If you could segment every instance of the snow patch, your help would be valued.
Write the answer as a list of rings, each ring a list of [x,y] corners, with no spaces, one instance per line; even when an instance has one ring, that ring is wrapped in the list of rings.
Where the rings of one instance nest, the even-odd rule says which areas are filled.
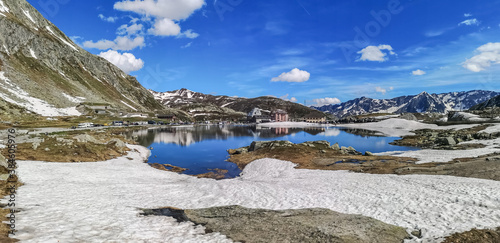
[[[9,8],[4,4],[2,0],[0,0],[0,12],[9,12]]]
[[[6,50],[4,51],[8,54],[7,55],[11,56],[10,55],[9,51],[5,45],[4,43],[3,48]]]
[[[452,129],[459,129],[470,128],[476,126],[475,124],[467,125],[440,126],[433,124],[427,124],[415,121],[411,121],[403,119],[393,118],[385,120],[378,122],[369,123],[349,124],[343,124],[338,126],[342,127],[355,128],[359,128],[369,130],[373,130],[378,131],[390,137],[400,137],[408,135],[415,135],[410,131],[421,129],[435,129],[439,130]]]
[[[78,116],[82,114],[76,110],[76,107],[61,108],[57,108],[49,104],[45,101],[37,98],[31,97],[27,92],[23,90],[18,86],[10,82],[10,80],[6,77],[4,72],[0,72],[0,80],[4,81],[9,87],[4,85],[3,88],[14,96],[19,100],[21,100],[24,102],[14,100],[4,93],[0,93],[0,98],[1,98],[10,103],[12,103],[25,108],[42,116]]]
[[[56,37],[62,42],[76,51],[79,51],[76,47],[67,41],[55,34],[49,26],[46,26],[46,28],[50,33]]]
[[[6,17],[7,16],[2,13],[0,13],[0,16]]]
[[[73,97],[65,93],[62,93],[63,96],[70,101],[74,103],[79,103],[83,102],[86,98],[82,97]]]
[[[36,24],[36,22],[31,16],[29,13],[29,11],[22,9],[24,10],[22,10],[24,14],[29,18],[27,19],[31,19],[29,20]]]
[[[137,109],[127,103],[123,101],[120,101],[127,106],[135,111],[137,111]]]
[[[36,56],[34,51],[30,48],[29,48],[31,56],[36,59],[38,59]]]
[[[421,228],[424,238],[409,240],[405,242],[432,242],[451,234],[476,228],[489,228],[498,227],[500,200],[500,182],[480,179],[433,175],[409,175],[405,176],[352,173],[345,171],[329,171],[298,169],[290,162],[272,159],[257,160],[247,165],[239,178],[223,180],[203,179],[154,169],[142,162],[149,156],[149,151],[144,147],[128,145],[133,150],[127,156],[103,162],[89,163],[49,163],[30,161],[18,161],[18,175],[25,184],[18,189],[19,207],[24,209],[15,216],[18,224],[16,237],[24,242],[109,242],[230,242],[227,238],[217,233],[203,234],[203,227],[187,223],[176,223],[173,218],[152,216],[148,217],[140,216],[138,208],[154,208],[168,206],[183,208],[200,208],[229,205],[278,210],[304,208],[326,208],[343,213],[363,215],[412,230]]]
[[[378,153],[375,155],[389,155],[403,157],[410,157],[418,159],[417,164],[420,164],[434,162],[448,162],[460,158],[472,157],[476,157],[493,153],[498,152],[498,146],[500,143],[500,138],[492,140],[475,140],[461,143],[459,144],[475,143],[479,143],[487,146],[483,148],[472,149],[464,151],[462,150],[429,150],[429,149],[413,151],[397,151]],[[498,132],[499,130],[495,130]]]

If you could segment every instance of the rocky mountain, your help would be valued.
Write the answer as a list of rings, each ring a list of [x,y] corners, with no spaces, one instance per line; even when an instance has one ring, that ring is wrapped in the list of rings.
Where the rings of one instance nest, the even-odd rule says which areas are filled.
[[[88,111],[82,103],[90,106],[98,104],[117,111],[130,112],[146,112],[163,109],[162,105],[133,77],[128,75],[105,59],[94,55],[84,50],[77,45],[54,25],[43,17],[37,10],[24,0],[0,0],[0,109],[3,119],[25,111],[44,116],[79,115]]]
[[[489,108],[500,108],[500,95],[495,97],[494,97],[482,103],[476,105],[470,108],[470,110],[485,110]]]
[[[454,110],[466,110],[495,96],[500,95],[500,93],[492,91],[475,90],[464,92],[454,92],[438,94],[430,94],[425,92],[412,96],[403,96],[390,99],[374,99],[363,97],[352,100],[340,104],[321,106],[323,107],[312,107],[321,111],[330,113],[338,117],[342,117],[372,113],[429,113],[433,112],[438,113],[445,113]]]
[[[182,110],[187,112],[197,120],[209,119],[219,117],[224,118],[243,119],[255,107],[265,110],[273,111],[279,109],[287,111],[290,118],[295,119],[301,118],[311,113],[323,114],[322,112],[299,104],[273,97],[263,96],[265,97],[250,98],[232,97],[220,95],[220,96],[205,94],[184,89],[174,91],[160,92],[149,90],[155,98],[168,108],[173,108]]]

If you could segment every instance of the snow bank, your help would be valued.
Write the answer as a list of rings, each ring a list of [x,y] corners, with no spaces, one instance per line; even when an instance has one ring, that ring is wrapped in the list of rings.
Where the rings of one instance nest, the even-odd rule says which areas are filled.
[[[443,130],[448,129],[462,129],[477,126],[473,124],[471,125],[464,125],[442,126],[438,126],[434,124],[427,124],[416,121],[412,121],[403,119],[391,118],[383,121],[370,123],[344,124],[338,126],[349,128],[358,128],[362,129],[379,131],[380,132],[387,136],[394,137],[400,137],[408,135],[415,135],[410,131],[421,129],[439,129]]]
[[[228,205],[239,205],[252,208],[283,209],[300,208],[328,208],[342,213],[361,214],[410,229],[422,229],[425,242],[433,241],[437,238],[476,227],[497,227],[500,223],[500,182],[496,181],[446,176],[411,175],[405,176],[360,174],[343,171],[297,170],[291,162],[269,159],[256,160],[245,168],[240,178],[224,180],[202,179],[154,169],[141,161],[147,157],[148,149],[137,146],[129,146],[137,151],[127,155],[134,160],[121,158],[95,163],[50,163],[27,161],[19,161],[19,176],[25,184],[18,190],[19,206],[23,210],[16,215],[18,232],[17,237],[25,242],[101,242],[105,241],[122,242],[225,242],[225,238],[218,233],[202,234],[203,228],[187,223],[178,224],[170,217],[140,217],[138,208],[152,208],[166,206],[185,208],[199,208]]]
[[[257,124],[257,126],[264,127],[291,127],[295,128],[314,127],[326,127],[333,126],[330,124],[320,124],[316,123],[298,122],[272,122],[268,123],[265,123]]]
[[[429,149],[413,151],[403,151],[405,152],[397,151],[377,153],[374,155],[390,155],[404,157],[409,157],[416,158],[419,160],[417,164],[427,163],[434,162],[448,162],[458,158],[476,157],[493,153],[499,151],[500,138],[490,140],[475,140],[464,142],[459,144],[475,143],[479,143],[487,146],[483,148],[472,149],[464,151],[465,150],[431,150]]]

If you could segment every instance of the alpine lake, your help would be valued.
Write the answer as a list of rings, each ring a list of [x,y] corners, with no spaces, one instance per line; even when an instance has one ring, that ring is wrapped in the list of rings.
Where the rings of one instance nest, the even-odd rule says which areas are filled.
[[[347,147],[352,146],[359,152],[369,151],[373,153],[392,151],[402,151],[415,150],[419,148],[396,146],[389,143],[400,138],[396,137],[386,137],[372,131],[356,129],[350,129],[339,127],[322,127],[292,128],[286,127],[270,128],[253,125],[197,125],[193,126],[182,126],[162,127],[138,130],[132,131],[126,135],[134,137],[139,144],[151,149],[151,154],[148,160],[149,164],[167,164],[188,169],[182,174],[196,175],[210,172],[219,169],[229,171],[225,174],[226,178],[238,177],[241,171],[236,164],[226,161],[229,157],[227,150],[248,146],[254,141],[287,140],[294,143],[300,143],[310,141],[326,140],[332,144],[337,143],[341,146]]]

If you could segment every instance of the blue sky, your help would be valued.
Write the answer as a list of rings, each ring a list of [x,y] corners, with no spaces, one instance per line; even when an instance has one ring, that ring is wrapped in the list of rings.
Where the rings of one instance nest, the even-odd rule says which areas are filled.
[[[500,54],[500,1],[482,0],[471,1],[459,0],[387,0],[379,1],[359,0],[349,1],[327,0],[275,0],[271,1],[231,0],[115,0],[111,1],[89,0],[84,1],[68,0],[27,0],[36,8],[78,44],[90,52],[104,57],[137,78],[142,85],[149,89],[164,91],[186,88],[203,93],[244,97],[271,95],[310,105],[336,103],[363,96],[375,98],[389,98],[423,92],[438,93],[478,89],[499,90]]]

